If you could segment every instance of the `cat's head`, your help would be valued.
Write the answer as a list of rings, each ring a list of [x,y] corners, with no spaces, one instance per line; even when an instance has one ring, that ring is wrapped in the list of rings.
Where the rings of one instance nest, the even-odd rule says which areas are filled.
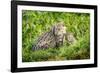
[[[53,28],[54,35],[62,35],[66,34],[66,27],[63,22],[60,22],[56,24]]]

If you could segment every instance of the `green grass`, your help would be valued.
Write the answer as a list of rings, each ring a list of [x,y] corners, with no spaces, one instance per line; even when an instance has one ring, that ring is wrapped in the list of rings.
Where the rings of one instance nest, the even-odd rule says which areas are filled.
[[[90,15],[87,13],[78,13],[62,12],[47,12],[39,11],[23,10],[22,13],[22,61],[25,62],[30,62],[45,61],[68,60],[72,60],[89,59],[90,57],[90,33],[89,35],[90,31]],[[70,45],[66,44],[67,42],[67,41],[65,42],[63,46],[62,45],[59,49],[53,48],[49,48],[45,50],[32,51],[32,46],[36,41],[41,34],[47,32],[51,27],[53,25],[58,22],[60,21],[63,21],[64,22],[66,27],[67,27],[67,30],[66,31],[73,33],[76,39],[76,42],[75,43]]]

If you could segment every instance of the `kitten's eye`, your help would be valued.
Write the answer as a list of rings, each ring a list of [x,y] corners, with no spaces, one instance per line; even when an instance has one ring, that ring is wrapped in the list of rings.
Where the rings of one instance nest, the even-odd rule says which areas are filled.
[[[60,30],[60,28],[57,29]]]

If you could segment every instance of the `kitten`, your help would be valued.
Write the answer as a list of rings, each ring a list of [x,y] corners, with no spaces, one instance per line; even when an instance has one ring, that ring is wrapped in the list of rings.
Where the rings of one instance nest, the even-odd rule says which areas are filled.
[[[51,30],[45,33],[41,36],[39,37],[35,45],[33,45],[32,49],[35,50],[43,49],[52,48],[57,48],[61,46],[62,44],[63,46],[64,41],[64,37],[66,33],[66,26],[65,28],[64,23],[60,22],[61,23],[58,23],[51,28]]]

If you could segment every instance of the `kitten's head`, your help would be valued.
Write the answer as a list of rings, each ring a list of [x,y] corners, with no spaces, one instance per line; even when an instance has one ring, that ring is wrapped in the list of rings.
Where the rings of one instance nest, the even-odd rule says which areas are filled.
[[[66,34],[66,27],[63,22],[60,22],[56,24],[53,29],[54,35],[62,35]]]

